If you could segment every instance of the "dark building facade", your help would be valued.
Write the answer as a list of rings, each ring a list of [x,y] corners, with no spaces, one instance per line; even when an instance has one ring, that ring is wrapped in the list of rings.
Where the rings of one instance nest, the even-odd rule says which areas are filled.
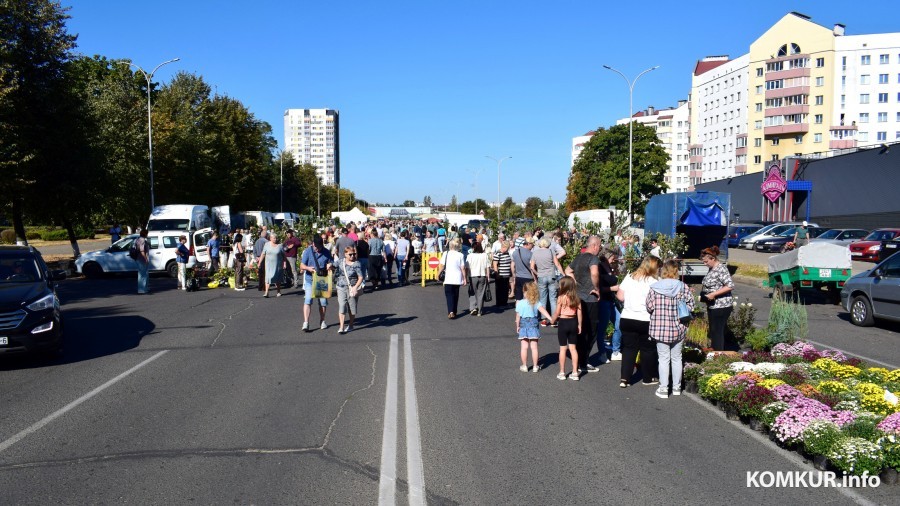
[[[732,194],[732,221],[751,222],[768,222],[792,219],[813,221],[826,228],[858,228],[871,229],[900,226],[900,142],[826,158],[786,158],[770,164],[766,171],[697,185],[695,190],[704,191],[728,192]],[[779,183],[778,172],[780,172],[783,183]],[[770,171],[773,163],[776,170]]]

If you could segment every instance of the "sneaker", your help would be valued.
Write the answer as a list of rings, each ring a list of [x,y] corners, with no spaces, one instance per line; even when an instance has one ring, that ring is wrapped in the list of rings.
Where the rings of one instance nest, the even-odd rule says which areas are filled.
[[[244,291],[247,289],[245,288],[235,288],[235,291]]]
[[[622,356],[621,352],[613,352],[610,357],[610,360],[613,361],[620,361],[622,360]]]
[[[538,365],[534,365],[532,369],[532,372],[535,373],[539,372],[540,368],[540,366]]]
[[[680,396],[681,394],[681,390],[679,389],[673,389],[672,391],[672,395],[675,396]]]
[[[624,380],[620,380],[619,385],[620,388],[627,388],[629,385],[628,381]]]
[[[525,365],[521,365],[519,368],[520,371],[523,372],[528,372],[529,370],[529,368]]]
[[[323,322],[321,322],[320,329],[323,330],[327,329],[328,327],[327,323]]]
[[[345,333],[345,329],[342,327],[340,328],[339,328],[338,332],[339,334],[343,334]]]
[[[599,359],[599,364],[602,365],[609,363],[611,361],[605,356],[606,355],[601,353]]]
[[[562,372],[561,372],[556,375],[558,380],[566,380],[566,374]]]
[[[478,311],[477,309],[473,309],[470,311],[470,315],[473,316],[477,315]]]
[[[302,331],[309,332],[309,323],[307,322],[303,322],[302,327]]]
[[[651,385],[655,385],[659,384],[659,380],[657,378],[653,378],[649,381],[642,381],[642,384],[647,386]]]
[[[599,372],[600,370],[600,369],[592,365],[588,364],[587,367],[587,371],[588,373],[592,373]]]
[[[547,327],[549,324],[550,323],[546,320],[544,319],[540,321],[540,326],[545,327]]]
[[[661,388],[658,388],[655,392],[656,396],[661,398],[666,399],[669,397],[668,391]]]
[[[572,371],[574,372],[569,375],[569,380],[575,381],[579,381],[580,379],[580,371]]]
[[[348,333],[353,330],[352,326],[347,326],[345,329],[345,333]]]

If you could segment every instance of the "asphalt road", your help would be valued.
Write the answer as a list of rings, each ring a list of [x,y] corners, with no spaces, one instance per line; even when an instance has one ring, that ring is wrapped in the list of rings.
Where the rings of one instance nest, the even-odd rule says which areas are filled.
[[[137,296],[134,279],[70,280],[61,284],[68,340],[64,358],[54,361],[0,356],[0,500],[5,504],[113,503],[414,504],[422,498],[433,504],[776,504],[896,503],[898,489],[746,488],[748,471],[808,471],[813,468],[688,395],[665,400],[654,397],[652,387],[617,388],[618,362],[576,381],[557,381],[555,330],[545,330],[540,349],[546,368],[537,373],[520,373],[513,311],[447,320],[441,286],[390,289],[363,296],[357,329],[348,335],[337,335],[335,307],[329,308],[327,331],[299,332],[301,297],[289,289],[284,297],[264,299],[255,291],[207,290],[196,293],[176,292],[173,279],[153,277],[150,296]],[[885,329],[863,331],[827,314],[836,307],[813,307],[822,311],[821,332],[850,347],[855,331],[878,343],[889,342]],[[868,349],[869,354],[900,364],[894,350]]]

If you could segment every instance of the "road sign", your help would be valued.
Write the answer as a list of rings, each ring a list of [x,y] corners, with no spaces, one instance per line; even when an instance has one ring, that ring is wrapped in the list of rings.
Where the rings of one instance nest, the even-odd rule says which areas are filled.
[[[440,262],[439,258],[435,256],[431,256],[433,257],[429,257],[428,262],[427,264],[429,269],[435,269],[439,268]]]

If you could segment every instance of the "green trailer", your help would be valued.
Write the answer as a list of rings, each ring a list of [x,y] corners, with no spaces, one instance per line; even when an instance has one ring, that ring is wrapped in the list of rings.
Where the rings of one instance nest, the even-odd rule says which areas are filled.
[[[773,296],[783,297],[798,290],[804,289],[827,290],[831,301],[837,303],[840,299],[840,291],[844,284],[852,275],[852,262],[848,246],[814,242],[808,245],[783,254],[771,256],[768,263],[768,278],[763,285],[773,289]]]

